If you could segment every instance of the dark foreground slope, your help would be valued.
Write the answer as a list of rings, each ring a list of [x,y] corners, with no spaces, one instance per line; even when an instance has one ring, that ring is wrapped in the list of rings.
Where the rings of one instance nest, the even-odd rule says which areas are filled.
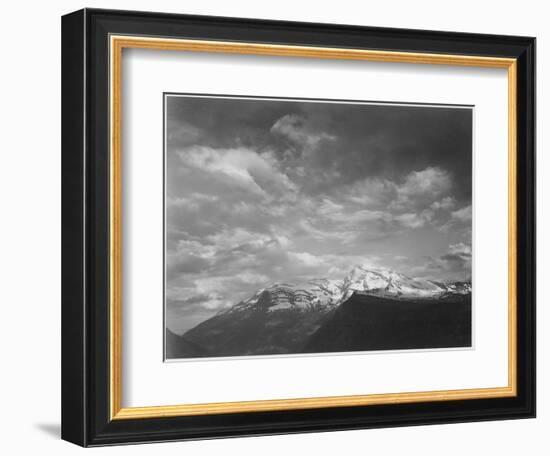
[[[235,356],[387,350],[464,347],[471,346],[471,295],[452,294],[438,299],[398,299],[356,293],[335,309],[329,311],[314,306],[306,309],[292,308],[270,311],[269,295],[263,296],[256,306],[237,311],[231,311],[214,316],[180,336],[166,330],[166,359]]]
[[[165,355],[166,359],[172,359],[192,357],[202,357],[209,356],[209,353],[203,348],[192,342],[187,340],[182,336],[177,335],[168,329],[166,329],[165,342],[166,346]]]
[[[433,300],[399,300],[366,295],[354,294],[351,298],[344,302],[318,330],[309,338],[302,351],[308,353],[337,352],[402,349],[443,348],[471,346],[471,295],[453,295],[446,298]]]
[[[210,319],[185,333],[183,337],[186,341],[204,349],[204,354],[194,352],[181,355],[178,357],[225,356],[245,356],[278,354],[299,353],[306,341],[321,325],[323,321],[324,313],[315,309],[302,312],[291,309],[274,312],[269,312],[264,309],[253,309],[246,312],[218,315]],[[181,347],[181,352],[185,353],[187,347]]]
[[[304,306],[290,305],[273,310],[280,303],[273,294],[265,290],[252,305],[240,305],[218,314],[189,330],[182,336],[167,334],[166,355],[167,359],[184,358],[263,355],[299,353],[309,337],[322,326],[332,308],[313,304]]]

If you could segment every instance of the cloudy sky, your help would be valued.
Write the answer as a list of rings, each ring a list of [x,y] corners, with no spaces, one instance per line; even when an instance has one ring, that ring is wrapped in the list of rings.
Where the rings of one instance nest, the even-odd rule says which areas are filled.
[[[298,282],[316,277],[343,278],[353,265],[363,263],[393,268],[408,275],[444,281],[471,278],[472,112],[470,108],[309,102],[298,101],[192,97],[166,96],[166,270],[167,326],[180,334],[225,307],[232,305],[249,296],[256,290],[277,281]]]

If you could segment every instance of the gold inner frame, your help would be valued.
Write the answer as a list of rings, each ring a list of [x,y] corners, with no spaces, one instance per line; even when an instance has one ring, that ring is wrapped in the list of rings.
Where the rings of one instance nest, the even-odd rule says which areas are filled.
[[[167,417],[245,412],[272,411],[419,402],[511,397],[517,395],[517,337],[516,333],[517,301],[516,281],[517,255],[516,247],[517,229],[516,207],[517,155],[516,126],[517,122],[517,60],[510,58],[380,51],[356,49],[279,45],[236,42],[176,39],[111,35],[110,41],[110,269],[110,419],[125,419]],[[122,199],[122,148],[121,141],[122,51],[126,48],[151,49],[155,50],[265,55],[325,59],[363,60],[372,61],[497,68],[507,69],[508,75],[508,318],[508,385],[504,387],[469,389],[321,397],[232,402],[173,405],[169,406],[123,407],[121,402],[122,390],[121,330],[122,324]]]

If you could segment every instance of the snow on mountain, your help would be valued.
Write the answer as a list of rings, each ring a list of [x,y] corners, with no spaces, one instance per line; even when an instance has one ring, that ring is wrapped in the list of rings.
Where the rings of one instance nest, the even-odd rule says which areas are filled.
[[[325,312],[335,308],[351,297],[354,293],[372,295],[397,299],[438,299],[451,294],[466,294],[471,293],[471,284],[467,282],[456,282],[449,284],[445,284],[423,279],[415,279],[390,269],[363,265],[354,266],[343,280],[321,279],[314,279],[303,284],[277,283],[257,291],[253,296],[227,309],[222,310],[219,314],[224,314],[246,310],[265,308],[269,312],[289,309],[300,311],[313,310]]]
[[[443,284],[439,284],[425,279],[413,279],[401,273],[385,268],[375,268],[370,266],[358,265],[352,269],[344,281],[344,300],[348,299],[354,292],[399,298],[436,298],[449,291],[447,287]]]
[[[286,283],[278,283],[274,284],[269,287],[258,290],[253,296],[243,301],[223,312],[239,311],[256,307],[263,307],[267,308],[269,312],[286,309],[306,310],[309,309],[324,309],[328,310],[334,307],[340,303],[342,295],[341,287],[343,282],[341,280],[315,279],[301,285]]]
[[[463,294],[468,294],[472,292],[472,289],[471,282],[455,282],[446,285],[447,291],[448,293]]]

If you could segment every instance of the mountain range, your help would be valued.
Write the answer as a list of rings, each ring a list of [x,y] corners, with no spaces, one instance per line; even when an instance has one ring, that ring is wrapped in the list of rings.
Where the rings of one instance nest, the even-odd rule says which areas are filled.
[[[358,351],[392,349],[433,348],[471,346],[471,283],[462,281],[444,283],[423,279],[414,279],[390,269],[359,265],[352,268],[343,280],[327,279],[316,279],[301,283],[277,283],[258,290],[247,299],[225,309],[181,335],[166,329],[166,355],[167,359],[184,358]]]

